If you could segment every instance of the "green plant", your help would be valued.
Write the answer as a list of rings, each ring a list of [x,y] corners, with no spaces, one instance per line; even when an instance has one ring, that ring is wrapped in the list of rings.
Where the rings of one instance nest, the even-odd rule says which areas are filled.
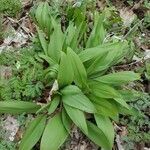
[[[36,18],[40,28],[37,27],[39,40],[43,51],[37,55],[49,64],[46,67],[46,75],[50,77],[53,84],[52,89],[49,93],[49,96],[46,103],[40,105],[34,102],[16,101],[0,101],[0,113],[8,113],[17,114],[25,112],[28,113],[36,113],[37,115],[27,129],[20,144],[20,150],[29,150],[41,139],[40,149],[43,150],[50,150],[48,149],[57,150],[64,143],[69,134],[71,129],[74,124],[91,140],[101,147],[107,150],[111,150],[112,148],[115,134],[111,120],[115,120],[119,113],[122,113],[122,110],[131,113],[132,109],[128,106],[122,93],[122,85],[140,79],[140,75],[130,71],[121,72],[107,73],[110,67],[122,61],[128,52],[129,48],[127,41],[104,42],[106,32],[103,23],[106,15],[95,13],[93,30],[87,34],[87,26],[84,19],[80,24],[75,24],[70,22],[63,32],[59,19],[56,19],[50,15],[48,9],[49,5],[46,3],[40,3],[36,11]]]
[[[14,1],[10,0],[1,0],[0,3],[1,1],[0,12],[1,13],[7,15],[11,17],[15,17],[21,10],[21,4],[20,0],[12,0]]]
[[[7,100],[13,100],[11,99],[19,100],[23,100],[27,101],[36,100],[36,99],[41,97],[44,87],[46,79],[44,73],[44,69],[42,63],[43,61],[37,58],[36,59],[37,55],[36,51],[35,51],[30,48],[24,48],[26,49],[21,49],[18,53],[17,49],[16,51],[7,51],[2,52],[0,56],[0,63],[2,72],[6,72],[4,76],[1,76],[0,83],[0,99],[4,101]],[[12,53],[12,52],[13,52],[13,56]]]
[[[130,150],[130,149],[134,149],[136,143],[144,143],[144,145],[150,141],[149,130],[150,130],[149,115],[150,111],[149,107],[150,103],[150,96],[147,94],[140,93],[139,96],[135,97],[132,98],[132,101],[129,102],[130,106],[134,107],[138,112],[138,115],[134,116],[122,116],[120,119],[120,121],[121,125],[126,126],[128,133],[127,135],[122,137],[123,140],[125,144],[125,147]]]
[[[145,75],[148,80],[150,80],[150,62],[148,60],[145,64],[146,70]]]
[[[0,147],[0,149],[5,150],[16,150],[16,145],[18,144],[14,144],[14,143],[7,140],[1,140]]]

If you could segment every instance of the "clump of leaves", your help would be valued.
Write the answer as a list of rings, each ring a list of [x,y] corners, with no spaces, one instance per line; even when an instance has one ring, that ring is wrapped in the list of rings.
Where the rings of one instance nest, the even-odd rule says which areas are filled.
[[[149,132],[150,128],[149,117],[150,111],[149,107],[150,103],[150,96],[147,94],[145,94],[141,93],[140,96],[137,97],[132,99],[133,100],[128,103],[135,108],[137,110],[138,114],[135,116],[127,116],[121,117],[120,122],[122,125],[127,127],[128,134],[126,135],[128,136],[123,137],[123,141],[125,142],[125,146],[129,149],[134,149],[136,143],[145,143],[143,144],[149,143],[150,139]]]
[[[7,15],[11,17],[15,17],[21,10],[22,5],[21,7],[21,1],[19,0],[12,0],[14,1],[10,0],[1,0],[0,11],[0,13]]]
[[[18,145],[13,143],[13,142],[6,140],[1,140],[0,145],[0,149],[5,150],[16,150],[16,145]]]
[[[112,148],[115,134],[111,120],[114,120],[122,110],[126,110],[126,112],[131,112],[131,110],[122,94],[122,85],[140,79],[140,75],[130,71],[121,72],[107,73],[110,67],[122,61],[128,52],[129,48],[127,41],[104,42],[106,32],[103,23],[105,18],[103,13],[101,14],[96,13],[95,16],[93,29],[86,38],[82,35],[87,31],[86,26],[87,26],[85,21],[81,22],[80,25],[76,25],[72,22],[70,22],[68,27],[63,32],[60,22],[50,15],[48,11],[49,4],[41,2],[36,11],[36,18],[40,28],[37,27],[38,35],[43,52],[42,52],[37,55],[48,63],[47,70],[47,76],[50,76],[53,83],[53,87],[47,100],[47,103],[39,105],[35,103],[22,101],[0,101],[0,113],[9,113],[16,114],[25,112],[28,113],[36,113],[37,115],[27,129],[20,144],[20,150],[29,150],[41,139],[40,149],[43,150],[50,150],[48,149],[57,150],[64,143],[74,125],[76,125],[85,135],[99,146],[106,150],[111,150]]]
[[[13,51],[13,55],[12,56],[12,51],[5,52],[5,51],[1,53],[0,58],[1,70],[5,70],[4,71],[6,75],[1,75],[0,84],[0,96],[1,100],[13,100],[11,99],[18,100],[32,101],[34,98],[35,100],[41,96],[42,91],[44,87],[44,81],[46,80],[44,77],[44,69],[42,63],[42,59],[41,61],[36,59],[36,54],[35,50],[27,49],[26,48],[19,51]],[[7,77],[9,73],[10,74],[8,79]],[[6,71],[6,69],[8,70],[10,71]]]

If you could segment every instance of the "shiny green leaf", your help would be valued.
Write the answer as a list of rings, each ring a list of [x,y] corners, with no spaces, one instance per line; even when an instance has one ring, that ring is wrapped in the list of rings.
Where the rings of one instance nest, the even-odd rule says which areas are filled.
[[[37,30],[40,42],[45,54],[46,55],[47,55],[48,45],[43,32],[37,27]]]
[[[62,95],[70,95],[79,94],[83,92],[77,87],[78,86],[73,85],[71,85],[64,87],[61,91]]]
[[[0,101],[0,113],[8,113],[13,114],[28,113],[35,113],[39,108],[40,110],[41,106],[36,104],[36,103],[31,102],[19,101]]]
[[[121,98],[121,96],[119,92],[112,87],[110,86],[99,82],[91,81],[91,83],[89,84],[91,91],[92,94],[98,97],[105,98]]]
[[[61,30],[61,26],[57,24],[55,20],[53,18],[52,21],[55,26],[54,25],[54,30],[50,38],[50,41],[48,47],[48,54],[52,59],[58,63],[59,63],[60,58],[61,56],[61,52],[63,45],[64,40],[64,36]]]
[[[85,117],[84,113],[80,110],[76,108],[74,108],[65,104],[64,103],[64,107],[68,115],[75,124],[77,126],[83,131],[84,131],[84,133],[88,134],[88,131]]]
[[[65,128],[68,132],[69,134],[71,130],[71,128],[72,122],[65,110],[64,108],[62,111],[62,121]]]
[[[41,25],[41,28],[43,24],[42,19],[42,12],[44,4],[43,2],[40,2],[36,10],[35,15],[37,21],[40,27]]]
[[[68,133],[64,126],[62,122],[61,115],[60,113],[59,113],[49,120],[44,131],[41,141],[40,149],[43,150],[58,150],[59,148],[64,142],[68,136]]]
[[[109,141],[105,135],[102,130],[92,123],[88,121],[87,120],[88,129],[89,133],[87,134],[85,133],[89,139],[90,139],[99,146],[103,148],[105,149],[103,150],[112,150],[112,146]]]
[[[63,86],[68,85],[72,83],[74,77],[74,73],[72,67],[72,63],[71,65],[70,59],[68,59],[67,55],[63,52],[62,51],[62,55],[61,57],[59,69],[58,74],[58,81],[59,87],[65,87]]]
[[[104,37],[105,39],[106,32],[104,28],[103,22],[104,20],[104,14],[99,15],[97,12],[94,17],[94,26],[90,35],[86,44],[86,48],[93,47],[103,43]]]
[[[114,142],[114,138],[115,134],[113,125],[108,117],[107,117],[103,115],[94,114],[96,115],[94,115],[98,128],[100,128],[101,129],[109,141],[112,148]]]
[[[41,115],[39,116],[38,116],[31,122],[27,128],[27,129],[24,134],[19,147],[19,150],[31,150],[34,146],[39,140],[42,135],[43,132],[45,127],[46,121],[46,116]]]
[[[112,118],[114,116],[118,115],[119,111],[118,106],[115,102],[115,101],[111,99],[107,99],[101,98],[91,95],[89,96],[88,96],[90,100],[91,100],[95,107],[97,111],[97,114],[104,115],[105,113],[105,116],[108,116]]]
[[[121,72],[113,73],[106,75],[93,79],[95,80],[99,82],[100,82],[113,85],[120,85],[125,84],[129,82],[136,81],[134,80],[139,80],[140,78],[139,74],[135,73],[131,71],[125,71]]]
[[[94,106],[90,100],[82,93],[81,94],[67,95],[62,97],[62,99],[63,103],[69,106],[72,106],[73,107],[89,113],[93,113],[97,111],[96,110]]]
[[[123,47],[126,47],[127,45],[127,43],[125,42],[117,42],[115,43],[105,43],[101,45],[95,47],[89,48],[86,49],[82,51],[79,55],[80,58],[82,62],[85,62],[90,60],[101,55],[102,55],[107,52],[111,51],[115,49],[119,50]]]
[[[51,100],[50,105],[48,109],[48,114],[52,114],[57,108],[60,102],[60,97],[56,95],[56,97],[55,95],[53,99],[52,97],[52,102]]]
[[[84,87],[88,84],[86,84],[87,78],[87,76],[85,68],[77,54],[71,49],[69,47],[67,50],[67,54],[71,61],[74,72],[74,80],[77,86],[78,85],[80,87]]]

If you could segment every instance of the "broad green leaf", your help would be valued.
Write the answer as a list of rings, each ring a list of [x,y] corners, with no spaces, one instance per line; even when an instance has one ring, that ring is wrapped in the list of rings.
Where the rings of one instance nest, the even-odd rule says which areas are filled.
[[[73,85],[70,85],[65,87],[60,91],[62,94],[63,95],[70,95],[79,94],[83,92],[77,87],[78,86]]]
[[[63,124],[61,118],[61,114],[59,113],[49,120],[44,131],[41,141],[40,149],[43,150],[58,150],[59,148],[64,142],[68,136],[68,133]]]
[[[65,39],[66,45],[71,45],[71,42],[74,36],[76,31],[76,27],[74,26],[73,22],[69,22],[69,25],[67,29],[66,30],[66,34]]]
[[[70,59],[68,59],[67,55],[63,52],[62,51],[62,55],[61,57],[59,69],[58,74],[58,83],[60,88],[66,86],[64,85],[68,85],[72,83],[74,77],[74,73],[72,67]]]
[[[54,19],[52,19],[52,21],[55,26],[54,25],[54,30],[50,38],[50,41],[48,47],[48,55],[54,60],[55,60],[58,64],[61,56],[61,52],[63,45],[64,40],[64,36],[61,30],[61,26],[56,23]]]
[[[72,122],[65,110],[64,108],[62,111],[62,121],[65,128],[68,132],[69,133],[70,133]]]
[[[131,102],[132,100],[132,102],[138,100],[135,98],[137,98],[142,94],[140,92],[133,90],[135,89],[130,90],[132,89],[127,90],[123,89],[124,90],[118,90],[121,95],[122,95],[123,99],[127,102]]]
[[[119,48],[121,49],[115,49],[114,53],[113,52],[111,53],[110,51],[110,55],[111,57],[115,52],[115,56],[113,60],[110,65],[111,66],[113,66],[119,63],[126,57],[127,57],[130,50],[130,48],[127,41],[123,41],[126,43],[122,45],[123,46]]]
[[[43,25],[42,18],[42,12],[44,4],[45,3],[41,2],[38,4],[37,10],[36,8],[35,16],[38,23],[40,27],[44,27],[41,25]]]
[[[89,60],[88,64],[89,67],[87,71],[91,78],[97,74],[99,74],[103,71],[105,71],[111,67],[112,66],[120,62],[125,57],[127,52],[128,52],[128,46],[129,45],[125,44],[123,45],[119,48],[120,47],[110,50],[112,51],[107,51],[109,52],[102,54],[104,55],[100,55],[94,58],[90,61]]]
[[[141,116],[141,112],[140,114],[139,109],[137,109],[134,107],[133,107],[130,109],[124,108],[126,107],[119,106],[118,109],[119,107],[120,114],[125,115],[125,116],[130,115],[134,117]]]
[[[111,63],[114,61],[115,57],[116,56],[118,52],[115,50],[111,50],[110,52],[102,54],[104,55],[102,57],[101,55],[96,58],[95,59],[89,67],[87,71],[88,73],[88,75],[90,75],[98,73],[101,71],[108,69],[110,66],[111,68]]]
[[[108,54],[109,53],[104,53],[104,54],[99,56],[94,59],[94,61],[92,61],[92,62],[89,66],[87,70],[88,75],[91,75],[98,72],[99,70],[99,72],[106,69],[106,65],[108,68],[109,66],[110,59],[109,61],[105,61]]]
[[[114,130],[113,125],[108,117],[107,117],[103,115],[94,114],[96,115],[94,115],[98,128],[100,128],[101,129],[109,141],[109,142],[111,146],[112,148],[113,146],[115,133]]]
[[[123,98],[124,97],[120,98],[114,98],[114,100],[124,107],[128,109],[130,109],[130,107],[129,106]]]
[[[70,22],[68,27],[66,31],[65,42],[66,43],[65,47],[66,45],[65,50],[68,46],[71,47],[76,53],[77,49],[79,36],[80,28],[76,27],[73,22]],[[81,35],[82,37],[82,34]]]
[[[139,80],[140,78],[139,74],[135,73],[131,71],[125,71],[121,72],[113,73],[106,75],[93,79],[95,80],[99,82],[100,82],[113,85],[120,85],[125,84],[129,82],[136,81],[134,80]]]
[[[82,62],[85,62],[90,60],[94,58],[104,54],[105,53],[116,49],[118,50],[122,48],[122,47],[126,47],[127,45],[127,43],[125,42],[118,42],[114,43],[105,43],[101,45],[95,47],[89,48],[86,49],[79,54],[79,56]]]
[[[44,36],[44,34],[37,26],[37,30],[40,42],[46,56],[48,53],[47,54],[48,46],[48,45],[46,40]]]
[[[85,87],[87,84],[86,85],[87,77],[86,71],[84,67],[84,66],[81,61],[77,54],[71,49],[69,47],[67,50],[67,54],[71,61],[74,72],[74,80],[77,86],[78,85],[80,87]]]
[[[92,123],[88,121],[87,120],[88,129],[89,133],[87,134],[85,133],[88,138],[91,139],[94,143],[103,148],[105,149],[103,150],[112,150],[112,146],[102,130]]]
[[[45,30],[49,33],[47,34],[50,34],[51,26],[51,18],[49,14],[50,9],[49,6],[48,2],[44,2],[43,8],[42,11],[42,20],[43,28],[44,32]]]
[[[93,83],[92,81],[90,85],[91,93],[97,97],[102,98],[114,99],[114,100],[120,104],[128,109],[129,109],[129,107],[119,92],[112,87],[108,85],[98,82],[98,83],[94,81]]]
[[[91,81],[91,84],[90,82],[89,86],[91,90],[91,93],[96,96],[98,97],[105,98],[121,98],[121,96],[119,92],[114,89],[114,88],[110,86],[99,82]]]
[[[70,47],[77,53],[79,53],[80,49],[79,51],[78,48],[79,42],[80,42],[83,35],[86,31],[86,27],[87,27],[85,22],[84,21],[79,25],[80,26],[76,28],[75,33],[71,42],[70,43]]]
[[[39,57],[43,59],[49,63],[49,65],[53,65],[57,63],[48,56],[43,54],[38,54]]]
[[[63,103],[69,106],[72,106],[73,107],[89,113],[93,113],[97,111],[96,110],[94,106],[90,100],[82,93],[81,94],[67,95],[63,96],[62,99]]]
[[[95,15],[94,22],[94,26],[89,38],[88,39],[87,43],[86,44],[86,48],[97,46],[97,45],[102,44],[106,34],[103,24],[104,18],[104,14],[99,15],[97,12]]]
[[[114,100],[112,100],[101,98],[91,95],[88,96],[90,100],[91,100],[95,107],[97,111],[97,115],[98,114],[104,115],[105,113],[105,116],[108,116],[112,118],[112,117],[117,115],[119,111],[118,108],[118,106]]]
[[[42,135],[43,132],[45,127],[46,121],[46,116],[41,115],[39,116],[38,116],[31,122],[27,128],[27,129],[24,134],[19,147],[19,150],[31,150],[34,146],[39,140]]]
[[[85,133],[88,134],[88,131],[85,117],[83,112],[80,110],[76,108],[74,108],[65,104],[64,103],[64,107],[68,115],[75,124],[77,126]]]
[[[47,74],[52,72],[56,74],[57,76],[58,72],[59,66],[60,65],[57,64],[53,65],[44,70],[44,74],[47,75]]]
[[[21,101],[0,101],[0,113],[5,113],[16,114],[25,113],[23,112],[28,113],[34,113],[39,109],[42,107],[36,104],[36,103]]]
[[[48,110],[48,114],[52,114],[57,108],[60,102],[60,97],[56,95],[56,97],[55,95],[53,99],[52,97],[52,100],[50,104],[50,106]]]
[[[114,121],[117,116],[118,118],[119,109],[115,107],[117,107],[116,105],[114,106],[113,104],[112,106],[110,102],[108,107],[105,103],[105,105],[98,105],[97,103],[93,103],[97,111],[97,114],[104,115],[105,113],[105,116],[112,118]],[[114,109],[115,108],[115,111]]]

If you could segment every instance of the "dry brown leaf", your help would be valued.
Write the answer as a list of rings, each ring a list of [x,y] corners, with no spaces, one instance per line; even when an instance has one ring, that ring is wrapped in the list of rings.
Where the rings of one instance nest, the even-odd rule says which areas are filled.
[[[133,10],[126,7],[125,7],[121,9],[120,9],[119,13],[120,11],[120,17],[121,17],[125,27],[127,27],[131,25],[131,24],[134,20],[136,16],[133,11]]]

